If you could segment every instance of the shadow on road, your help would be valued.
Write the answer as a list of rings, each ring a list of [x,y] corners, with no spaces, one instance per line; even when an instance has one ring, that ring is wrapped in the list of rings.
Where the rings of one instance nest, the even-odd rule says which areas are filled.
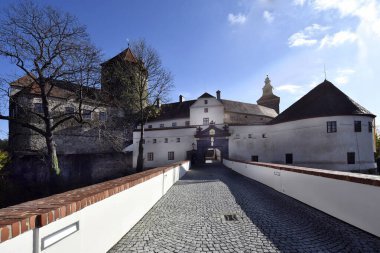
[[[194,167],[190,172],[186,174],[178,184],[206,183],[209,182],[221,181],[226,185],[245,214],[256,227],[282,252],[380,252],[380,239],[335,218],[274,190],[260,183],[245,177],[219,164],[215,165],[207,165]]]

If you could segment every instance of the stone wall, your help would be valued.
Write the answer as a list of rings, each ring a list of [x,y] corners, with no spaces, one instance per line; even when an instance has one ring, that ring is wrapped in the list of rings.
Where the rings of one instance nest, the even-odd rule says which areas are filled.
[[[122,176],[132,173],[132,154],[116,153],[100,153],[96,154],[81,154],[59,155],[58,157],[61,170],[60,181],[70,185],[84,185]],[[41,182],[45,180],[49,173],[46,169],[44,160],[42,156],[28,155],[18,156],[13,159],[11,167],[9,169],[12,176],[23,179],[27,182]]]

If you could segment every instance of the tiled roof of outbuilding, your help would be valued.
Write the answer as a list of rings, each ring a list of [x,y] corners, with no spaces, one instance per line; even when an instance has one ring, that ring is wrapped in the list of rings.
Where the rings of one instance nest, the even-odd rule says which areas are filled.
[[[318,85],[308,93],[284,111],[271,121],[270,124],[274,124],[297,120],[310,118],[331,116],[348,115],[365,115],[374,117],[376,116],[354,101],[330,82],[326,80]]]
[[[189,118],[190,116],[190,106],[197,100],[190,100],[188,101],[178,102],[174,103],[164,104],[161,105],[161,110],[159,116],[153,120],[162,120],[178,118]]]
[[[222,102],[224,106],[224,110],[227,112],[241,113],[246,114],[250,114],[269,117],[273,118],[277,116],[276,110],[262,106],[255,104],[245,103],[241,102],[222,99],[221,98],[221,102]]]
[[[206,92],[199,97],[200,98],[215,98],[215,97]]]

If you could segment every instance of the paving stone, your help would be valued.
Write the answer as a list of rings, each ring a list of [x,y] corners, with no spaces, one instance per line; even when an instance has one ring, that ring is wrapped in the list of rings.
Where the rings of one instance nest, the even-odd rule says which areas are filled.
[[[208,165],[193,168],[163,196],[151,210],[111,249],[108,253],[125,252],[178,252],[380,252],[380,239],[363,231],[280,193],[266,186],[242,176],[221,165]],[[238,221],[224,221],[224,215],[237,214]]]

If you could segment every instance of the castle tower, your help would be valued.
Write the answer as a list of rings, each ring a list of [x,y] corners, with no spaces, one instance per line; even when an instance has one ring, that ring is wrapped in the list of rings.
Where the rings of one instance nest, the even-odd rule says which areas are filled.
[[[280,97],[277,96],[273,94],[273,86],[271,85],[271,81],[267,74],[267,76],[265,80],[265,84],[263,88],[263,94],[260,99],[257,100],[257,104],[263,106],[274,109],[277,113],[279,113],[279,109]]]

